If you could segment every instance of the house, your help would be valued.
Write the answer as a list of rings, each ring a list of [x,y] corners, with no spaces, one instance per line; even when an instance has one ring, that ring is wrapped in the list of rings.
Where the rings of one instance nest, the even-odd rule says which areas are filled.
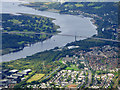
[[[81,75],[80,74],[79,78],[85,78],[85,76]]]
[[[89,69],[85,67],[84,70],[88,70]]]
[[[102,75],[101,78],[104,79],[108,76],[106,75]]]
[[[72,70],[68,70],[69,74],[71,71]]]
[[[1,77],[2,73],[0,70],[0,75]]]
[[[81,81],[82,79],[82,77],[80,77],[77,79]]]
[[[110,77],[114,77],[114,74],[110,73],[108,73],[109,78]]]
[[[115,72],[114,68],[113,70],[110,70],[110,72]]]
[[[96,78],[100,78],[100,75],[99,75],[97,76],[96,77]]]

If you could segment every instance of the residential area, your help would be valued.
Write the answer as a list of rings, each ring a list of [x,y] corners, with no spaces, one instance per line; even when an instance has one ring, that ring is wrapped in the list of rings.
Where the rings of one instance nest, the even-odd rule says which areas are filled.
[[[119,31],[118,26],[119,28],[118,22],[120,18],[117,16],[119,15],[118,10],[120,3],[116,2],[69,2],[69,0],[51,0],[54,2],[35,2],[33,1],[28,3],[14,2],[2,2],[3,11],[1,12],[2,18],[0,27],[2,35],[2,46],[1,50],[2,52],[1,58],[2,58],[0,66],[0,89],[15,88],[16,90],[19,89],[46,89],[79,89],[120,89],[120,69],[118,65],[119,63],[119,39],[118,35]]]
[[[37,74],[34,75],[29,79],[25,82],[31,82],[38,79],[35,79],[34,77],[42,78],[44,79],[49,77],[54,73],[54,77],[52,77],[48,80],[46,82],[42,82],[38,84],[29,85],[31,84],[29,84],[25,87],[30,88],[49,88],[53,87],[58,88],[104,88],[102,87],[107,88],[116,87],[116,82],[118,82],[118,72],[117,65],[118,55],[117,57],[118,48],[116,47],[112,47],[108,45],[101,47],[92,47],[89,52],[84,51],[80,51],[76,52],[76,54],[72,56],[66,55],[66,57],[61,57],[59,60],[59,62],[67,66],[63,69],[60,69],[61,66],[60,66],[55,70],[51,72],[48,76],[43,74]],[[14,69],[15,70],[10,70],[6,69],[1,72],[2,74],[2,80],[0,80],[1,84],[1,87],[7,88],[10,87],[15,87],[13,86],[17,83],[19,83],[27,78],[29,78],[29,75],[32,74],[32,70],[30,69],[26,69],[21,71]],[[54,72],[58,71],[55,74]],[[33,80],[30,79],[34,78]],[[72,48],[67,48],[70,49]]]

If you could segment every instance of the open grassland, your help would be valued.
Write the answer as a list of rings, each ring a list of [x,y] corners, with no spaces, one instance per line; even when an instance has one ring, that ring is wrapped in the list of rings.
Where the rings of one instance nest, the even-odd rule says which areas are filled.
[[[27,82],[30,82],[39,80],[46,74],[36,74],[30,78]]]
[[[66,70],[73,70],[78,71],[79,70],[77,66],[73,65],[70,65],[70,67],[67,67]]]

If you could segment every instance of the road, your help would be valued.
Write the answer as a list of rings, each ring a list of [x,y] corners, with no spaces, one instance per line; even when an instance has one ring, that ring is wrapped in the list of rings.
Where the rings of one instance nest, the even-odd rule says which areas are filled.
[[[107,41],[118,42],[120,42],[119,40],[108,39],[100,38],[96,38],[92,37],[92,39],[102,40]]]
[[[88,70],[88,74],[89,72],[88,77],[88,84],[84,87],[89,87],[92,79],[92,75],[91,70]]]
[[[57,35],[64,36],[75,37],[76,40],[77,36],[79,38],[90,38],[94,39],[107,41],[116,42],[120,42],[119,40],[108,39],[102,38],[89,37],[83,36],[74,35],[64,34],[56,34],[48,33],[44,33],[30,32],[3,32],[1,33],[14,34],[29,34],[42,35]]]
[[[116,81],[115,81],[113,88],[116,88],[116,86],[117,86],[120,79],[120,76],[116,79]],[[119,87],[120,88],[120,87]],[[120,90],[120,89],[119,89]]]
[[[44,78],[46,79],[56,71],[61,68],[60,67],[59,65],[57,69],[56,69],[47,76]]]

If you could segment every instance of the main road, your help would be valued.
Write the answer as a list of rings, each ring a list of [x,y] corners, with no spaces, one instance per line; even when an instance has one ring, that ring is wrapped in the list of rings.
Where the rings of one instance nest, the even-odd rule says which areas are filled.
[[[94,39],[107,41],[116,42],[120,42],[119,40],[108,39],[102,38],[91,37],[83,36],[74,35],[70,34],[72,35],[68,34],[58,34],[56,35],[64,36],[74,37],[77,38],[75,37],[84,38],[90,38]],[[32,32],[3,32],[1,33],[14,34],[29,34],[42,35],[55,35],[55,34],[48,33],[44,33]]]

